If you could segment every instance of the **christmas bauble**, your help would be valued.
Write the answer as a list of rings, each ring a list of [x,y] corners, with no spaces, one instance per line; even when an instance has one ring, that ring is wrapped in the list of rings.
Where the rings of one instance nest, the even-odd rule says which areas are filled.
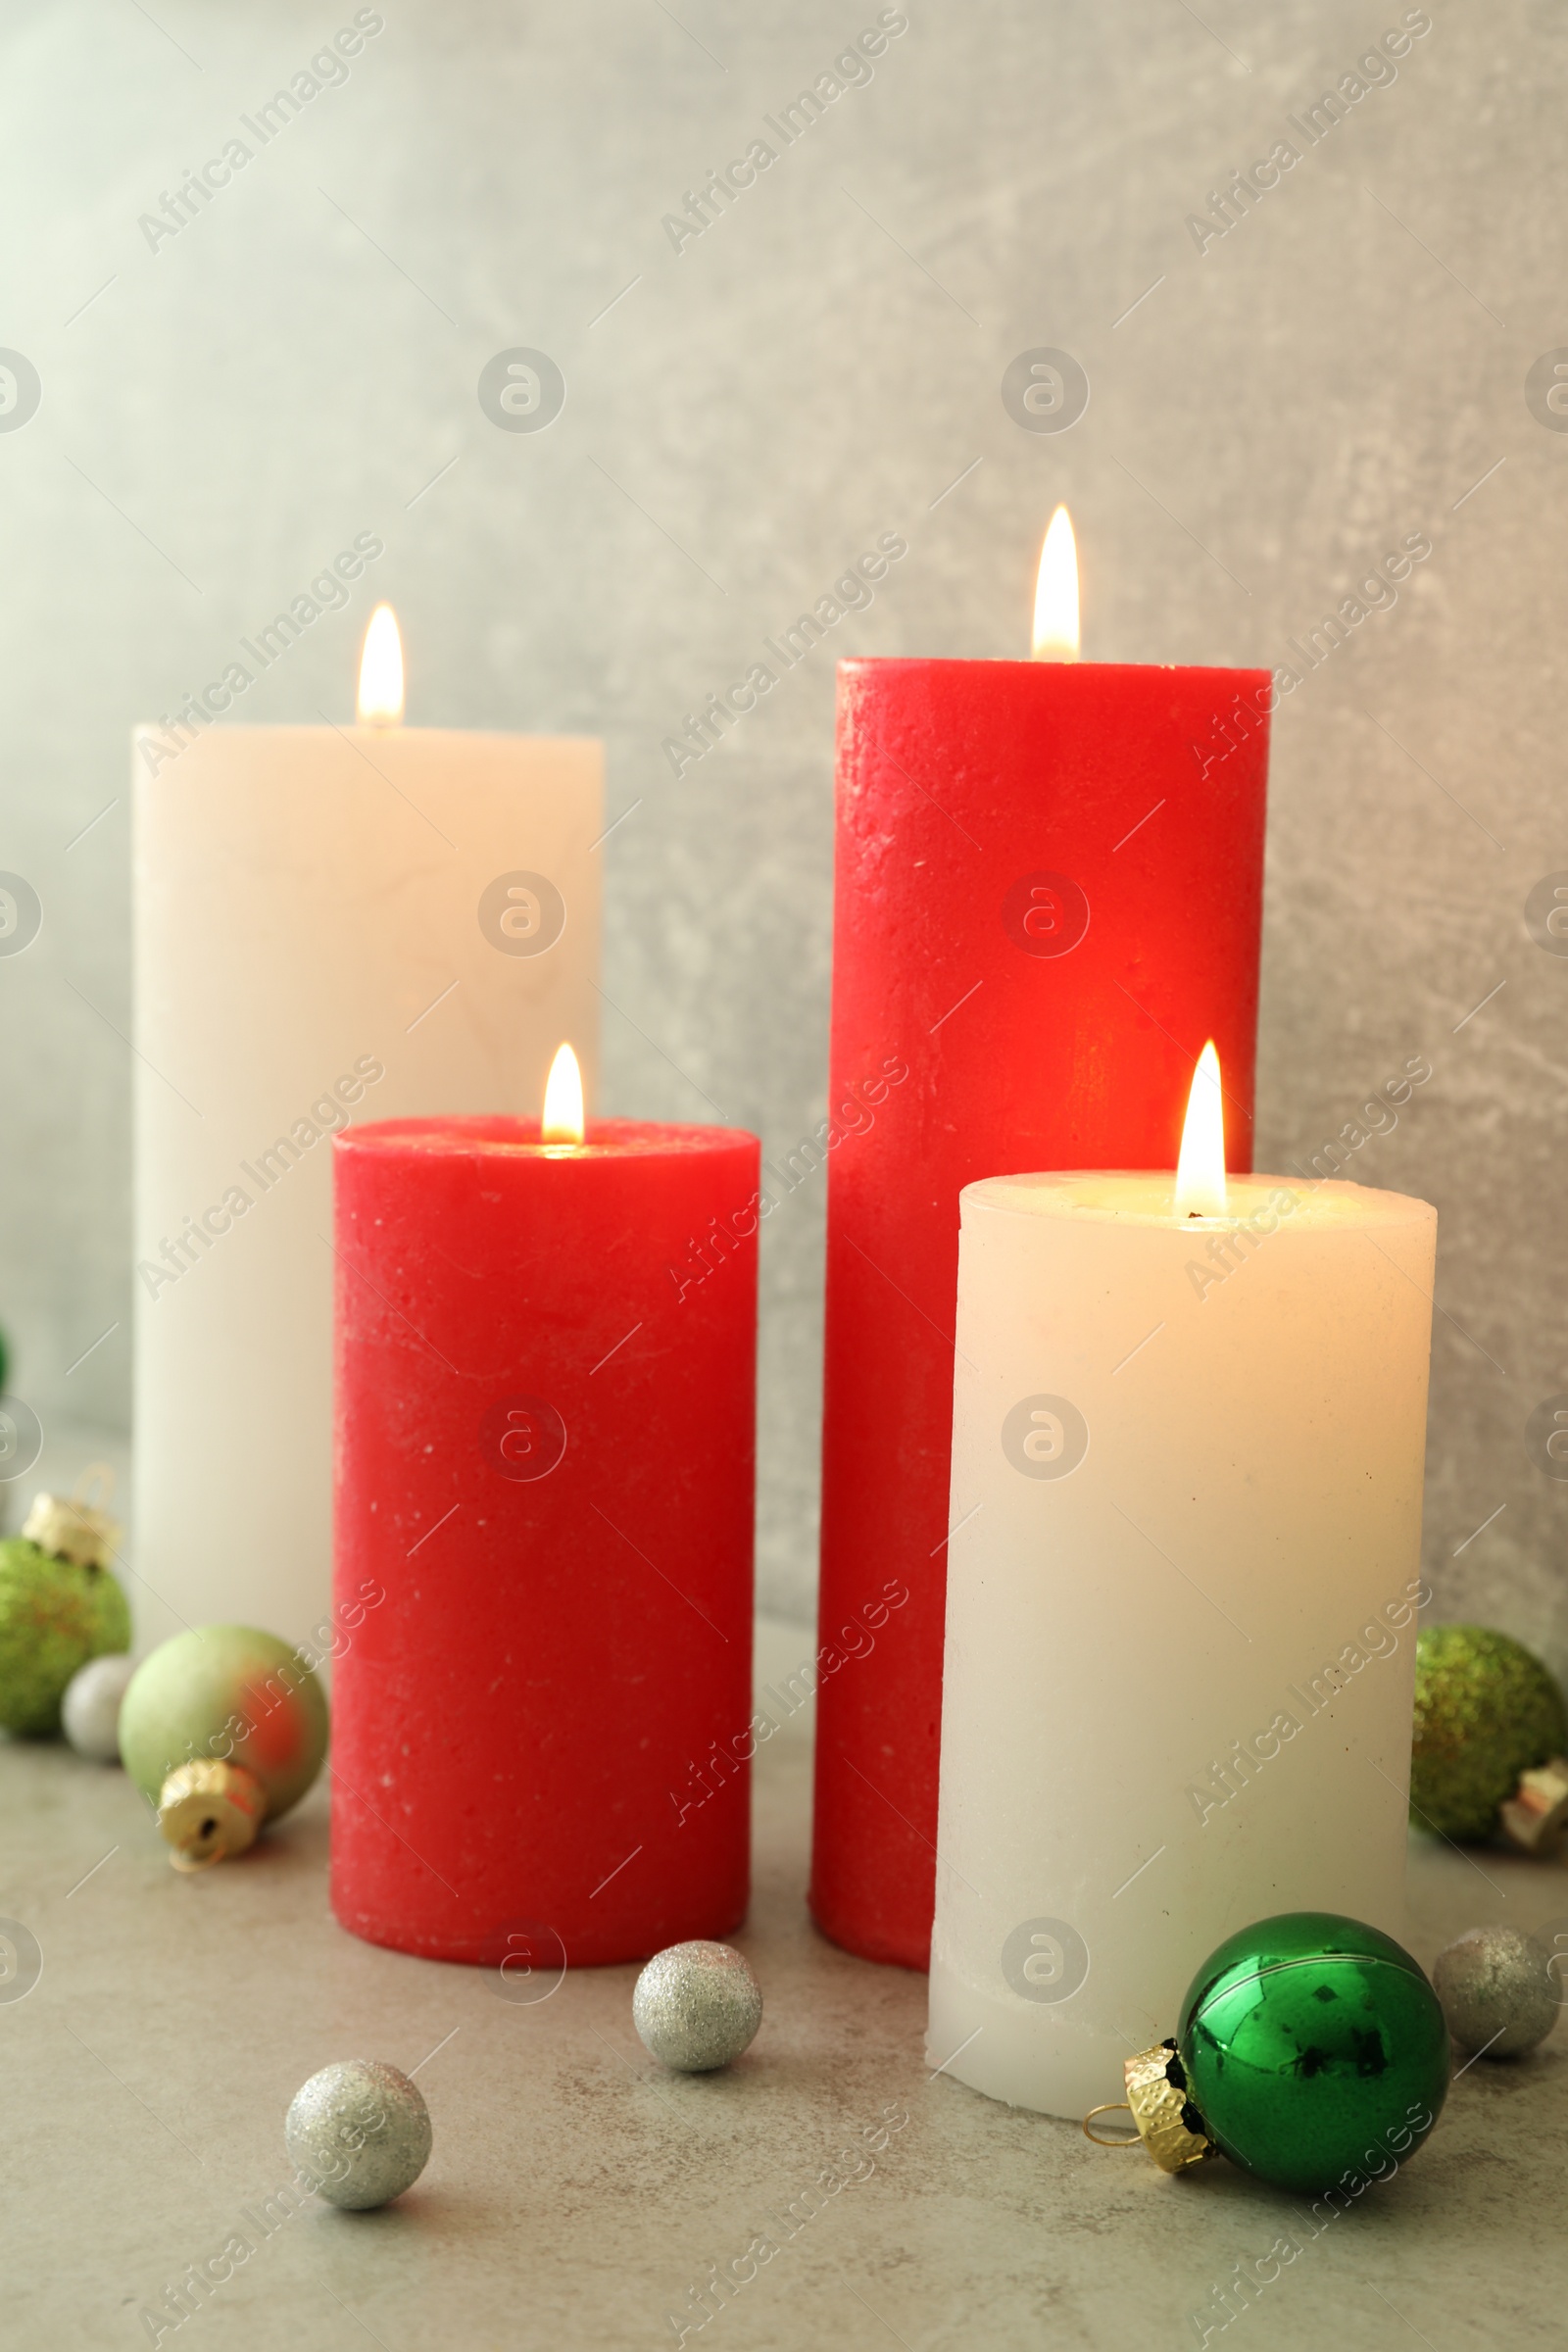
[[[1188,2099],[1210,2142],[1241,2168],[1281,2188],[1314,2195],[1334,2185],[1355,2192],[1407,2158],[1431,2131],[1446,2097],[1450,2065],[1447,2028],[1438,1998],[1417,1963],[1394,1940],[1371,1927],[1329,1913],[1298,1912],[1263,1921],[1223,1942],[1193,1979],[1175,2037]]]
[[[1494,2059],[1516,2056],[1536,2046],[1552,2029],[1558,2014],[1558,1986],[1537,1942],[1507,1926],[1473,1929],[1450,1944],[1438,1959],[1433,1980],[1452,2037],[1466,2050]]]
[[[187,1867],[201,1866],[248,1844],[262,1821],[283,1815],[307,1792],[319,1771],[327,1741],[327,1706],[318,1679],[286,1643],[266,1632],[238,1626],[215,1626],[186,1632],[162,1645],[137,1668],[123,1698],[120,1721],[121,1756],[133,1781],[160,1810],[160,1826]]]
[[[310,2079],[295,2095],[284,2122],[288,2156],[321,2197],[342,2209],[365,2210],[383,2205],[411,2186],[423,2169],[433,2144],[429,2113],[415,2082],[385,2063],[357,2060],[333,2063]]]
[[[74,1674],[62,1700],[62,1724],[68,1741],[78,1754],[91,1761],[111,1764],[120,1762],[119,1718],[124,1692],[135,1670],[135,1663],[126,1653],[95,1657]]]
[[[101,1653],[126,1651],[130,1642],[130,1615],[125,1595],[110,1569],[96,1560],[66,1557],[25,1535],[0,1540],[0,1725],[14,1734],[43,1738],[59,1732],[61,1701],[74,1675],[85,1662]]]
[[[713,2071],[741,2055],[759,2031],[762,2012],[762,1993],[747,1961],[737,1950],[717,1941],[694,1940],[669,1947],[645,1965],[633,1991],[634,2026],[648,2050],[664,2065],[682,2072]]]
[[[1484,1627],[1456,1623],[1423,1629],[1417,1639],[1410,1810],[1417,1827],[1459,1840],[1485,1839],[1495,1829],[1498,1807],[1514,1795],[1522,1772],[1547,1762],[1568,1748],[1568,1717],[1561,1692],[1545,1667],[1528,1649],[1505,1635]]]

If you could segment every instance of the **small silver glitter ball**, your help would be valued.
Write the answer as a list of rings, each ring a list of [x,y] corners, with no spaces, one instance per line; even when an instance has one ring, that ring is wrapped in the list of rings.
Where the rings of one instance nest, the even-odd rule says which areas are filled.
[[[657,1955],[642,1969],[633,1993],[633,2015],[637,2032],[648,2050],[664,2065],[682,2072],[709,2072],[730,2063],[750,2045],[760,2028],[762,2012],[762,1993],[746,1959],[730,1946],[715,1941],[696,1940],[674,1945]]]
[[[75,1673],[65,1691],[61,1709],[64,1732],[71,1746],[83,1757],[103,1764],[120,1762],[119,1724],[122,1699],[136,1667],[129,1655],[108,1654],[92,1658]]]
[[[1534,2047],[1549,2033],[1557,2017],[1558,2004],[1554,1981],[1547,1975],[1543,1954],[1529,1938],[1509,1927],[1488,1927],[1471,1930],[1451,1943],[1438,1959],[1433,1979],[1451,2035],[1463,2048],[1494,2059],[1517,2055]]]
[[[348,2210],[364,2210],[383,2205],[410,2187],[422,2171],[431,2151],[432,2130],[426,2106],[416,2085],[397,2069],[379,2062],[357,2060],[333,2063],[310,2079],[295,2095],[284,2123],[289,2158],[328,2202]]]

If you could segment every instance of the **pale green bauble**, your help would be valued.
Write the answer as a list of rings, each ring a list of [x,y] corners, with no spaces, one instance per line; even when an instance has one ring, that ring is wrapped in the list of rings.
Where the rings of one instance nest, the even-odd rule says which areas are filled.
[[[268,1820],[281,1816],[303,1797],[319,1773],[327,1739],[327,1703],[318,1676],[278,1638],[253,1628],[227,1625],[189,1630],[163,1644],[140,1665],[126,1690],[120,1716],[121,1756],[132,1780],[156,1806],[167,1776],[180,1764],[211,1760],[232,1763],[254,1774],[266,1789]]]
[[[79,1565],[47,1551],[24,1536],[0,1540],[0,1725],[17,1736],[47,1737],[59,1733],[62,1696],[76,1671],[95,1655],[129,1650],[131,1627],[127,1597],[109,1568]]]

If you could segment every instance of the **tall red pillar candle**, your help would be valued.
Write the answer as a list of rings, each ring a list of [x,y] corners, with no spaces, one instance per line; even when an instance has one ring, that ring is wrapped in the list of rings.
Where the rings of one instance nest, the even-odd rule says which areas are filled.
[[[841,663],[831,1068],[817,1759],[811,1908],[824,1933],[856,1953],[924,1968],[933,1910],[959,1190],[982,1177],[1040,1169],[1174,1167],[1195,1058],[1212,1036],[1224,1070],[1233,1166],[1250,1169],[1270,684],[1265,671],[1017,662],[868,660]],[[870,1645],[857,1620],[902,1592]],[[885,1088],[881,1074],[906,1064],[908,1077]]]
[[[726,1935],[746,1912],[753,1535],[758,1141],[736,1131],[596,1121],[579,1147],[541,1143],[539,1122],[459,1116],[365,1124],[336,1138],[336,1469],[332,1904],[341,1924],[363,1937],[425,1956],[497,1966],[514,1998],[548,1986],[553,1967],[640,1959],[674,1941]]]

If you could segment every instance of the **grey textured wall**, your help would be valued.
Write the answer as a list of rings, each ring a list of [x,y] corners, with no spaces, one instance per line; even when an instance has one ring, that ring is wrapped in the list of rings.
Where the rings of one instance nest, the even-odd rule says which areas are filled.
[[[1261,1166],[1317,1151],[1410,1055],[1435,1072],[1351,1172],[1434,1199],[1442,1213],[1427,1534],[1443,1605],[1502,1621],[1568,1665],[1562,1487],[1531,1460],[1524,1424],[1568,1379],[1560,1146],[1568,1119],[1568,965],[1526,927],[1531,888],[1568,863],[1562,731],[1568,436],[1527,369],[1568,341],[1562,228],[1568,25],[1557,0],[1446,6],[1375,87],[1356,62],[1416,13],[1392,0],[911,1],[907,30],[789,148],[762,125],[878,19],[870,0],[808,0],[765,13],[727,0],[384,1],[384,28],[189,223],[152,248],[138,221],[355,17],[348,0],[219,11],[176,0],[11,0],[0,33],[7,268],[0,338],[38,369],[39,412],[0,441],[0,864],[30,879],[46,909],[40,938],[0,967],[6,1144],[0,1302],[21,1346],[17,1384],[49,1416],[123,1419],[128,1368],[126,729],[204,682],[358,530],[387,541],[370,582],[404,616],[415,720],[604,733],[617,828],[607,844],[606,1108],[751,1123],[785,1151],[824,1113],[834,653],[1020,652],[1040,529],[1063,497],[1080,527],[1091,658],[1276,662],[1409,534],[1433,551],[1285,700],[1276,722],[1258,1150]],[[820,1200],[804,1189],[767,1228],[760,1558],[771,1603],[804,1616],[812,1591]],[[723,744],[675,779],[661,742],[885,529],[907,536],[908,558]],[[244,698],[247,719],[345,715],[365,597],[322,619]],[[999,396],[1006,364],[1039,345],[1068,349],[1089,372],[1089,412],[1063,433],[1020,430]],[[498,431],[475,398],[484,363],[514,345],[544,349],[565,375],[565,409],[544,432]],[[783,150],[724,217],[676,251],[662,217],[756,137]],[[1300,159],[1202,250],[1187,217],[1284,139]],[[1346,78],[1344,120],[1309,142],[1287,119]]]

